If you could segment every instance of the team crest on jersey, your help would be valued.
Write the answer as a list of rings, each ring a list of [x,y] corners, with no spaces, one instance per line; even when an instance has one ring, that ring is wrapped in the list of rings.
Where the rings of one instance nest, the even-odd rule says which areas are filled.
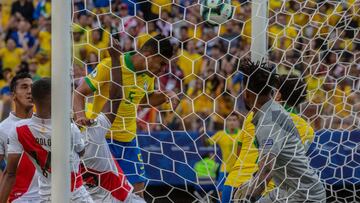
[[[96,68],[90,73],[92,74],[90,74],[92,78],[95,78],[97,75],[97,68]]]
[[[273,144],[273,139],[270,139],[270,138],[266,140],[263,145],[266,146],[267,146],[271,147]]]
[[[147,80],[144,84],[144,89],[147,90],[148,88],[148,84]]]

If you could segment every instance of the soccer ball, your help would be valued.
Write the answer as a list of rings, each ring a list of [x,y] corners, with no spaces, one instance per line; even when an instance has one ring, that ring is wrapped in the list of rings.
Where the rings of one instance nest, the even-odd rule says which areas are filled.
[[[202,0],[200,11],[203,18],[206,22],[212,25],[217,25],[221,24],[225,22],[231,18],[233,14],[233,8],[231,5],[231,0]]]

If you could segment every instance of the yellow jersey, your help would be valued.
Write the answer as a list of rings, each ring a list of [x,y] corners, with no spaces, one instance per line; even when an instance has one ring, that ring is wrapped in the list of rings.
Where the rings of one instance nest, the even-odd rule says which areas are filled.
[[[6,48],[2,48],[1,50],[0,48],[0,57],[2,60],[3,68],[9,68],[13,70],[19,65],[20,65],[22,56],[24,54],[24,50],[21,48],[15,48],[14,50],[10,51],[10,50]]]
[[[178,59],[177,64],[182,71],[184,75],[184,81],[183,79],[184,84],[188,84],[192,81],[196,80],[196,76],[200,76],[201,75],[202,63],[203,62],[201,54],[193,53],[192,54],[185,50],[183,50],[182,55],[181,53]]]
[[[229,173],[233,167],[233,166],[237,159],[237,148],[239,143],[238,142],[238,130],[237,130],[232,134],[231,134],[226,130],[224,131],[219,131],[211,137],[208,141],[211,144],[217,144],[220,148],[222,155],[222,162],[220,170],[221,172],[225,172]]]
[[[124,92],[124,98],[119,107],[116,118],[112,126],[111,131],[107,134],[107,138],[110,138],[120,142],[131,142],[136,136],[137,123],[136,122],[137,106],[146,94],[154,90],[154,78],[144,73],[139,74],[135,73],[134,65],[131,61],[131,55],[136,52],[128,53],[122,56],[121,57],[120,61],[122,69],[122,77]],[[111,58],[106,58],[99,63],[92,73],[85,77],[85,81],[94,92],[94,96],[92,112],[89,114],[91,118],[96,118],[101,111],[109,96],[109,92],[111,77]]]
[[[249,113],[244,122],[243,127],[241,131],[239,136],[239,140],[242,144],[241,150],[239,156],[234,165],[227,179],[226,180],[225,184],[234,187],[238,187],[244,183],[250,180],[253,175],[258,169],[257,163],[259,154],[258,153],[258,144],[255,135],[255,127],[252,122],[253,116],[253,112]],[[307,149],[313,140],[314,136],[314,131],[312,127],[306,121],[296,114],[290,113],[290,115],[299,133],[301,140],[305,147]],[[266,190],[272,189],[273,185],[270,183]]]

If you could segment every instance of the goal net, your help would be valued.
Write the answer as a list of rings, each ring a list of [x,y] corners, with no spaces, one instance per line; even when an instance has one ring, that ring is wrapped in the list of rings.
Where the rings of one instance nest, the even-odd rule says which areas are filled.
[[[158,74],[154,74],[154,91],[174,91],[181,101],[175,110],[168,102],[154,107],[148,102],[146,107],[132,101],[131,95],[124,95],[126,102],[132,103],[137,113],[125,119],[136,119],[136,143],[129,148],[140,148],[144,169],[134,156],[135,174],[143,176],[145,183],[144,191],[146,200],[150,202],[188,202],[199,201],[207,202],[219,200],[223,185],[236,188],[250,180],[258,168],[254,132],[249,113],[244,102],[244,78],[248,76],[241,71],[241,63],[257,50],[251,50],[252,37],[252,1],[238,0],[231,0],[234,11],[232,18],[219,26],[213,26],[203,20],[200,11],[200,2],[196,0],[145,0],[141,1],[119,0],[108,1],[95,0],[89,1],[73,0],[73,84],[74,90],[85,80],[86,74],[98,75],[96,66],[109,56],[107,52],[112,36],[119,36],[122,54],[138,52],[146,41],[160,34],[169,38],[173,47],[173,56]],[[286,1],[278,0],[269,0],[265,30],[267,37],[267,44],[263,44],[267,51],[264,61],[273,68],[285,84],[273,89],[273,95],[280,91],[282,93],[279,102],[289,112],[305,123],[299,133],[308,136],[305,147],[310,166],[316,171],[327,192],[327,200],[337,202],[359,202],[360,180],[360,133],[359,129],[360,89],[360,2],[356,0],[335,1],[295,0]],[[107,100],[105,92],[95,91],[86,98],[86,109],[88,117],[97,112],[94,98],[101,97]],[[146,83],[141,85],[135,79],[132,86],[146,91],[148,87]],[[124,141],[113,138],[111,145]],[[238,171],[236,176],[228,176],[232,171]],[[124,128],[130,135],[133,129]],[[134,73],[132,77],[137,78],[140,73]],[[125,159],[124,154],[116,159]],[[145,97],[149,97],[150,92],[146,92]]]

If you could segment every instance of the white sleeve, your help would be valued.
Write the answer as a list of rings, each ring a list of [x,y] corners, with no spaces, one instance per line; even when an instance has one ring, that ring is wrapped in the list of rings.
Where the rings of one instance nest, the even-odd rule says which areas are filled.
[[[5,155],[6,151],[7,142],[8,138],[7,134],[5,134],[1,129],[0,134],[0,155]]]
[[[8,154],[21,154],[23,151],[23,147],[21,143],[20,143],[18,139],[18,135],[16,131],[16,128],[14,128],[10,130],[8,138],[8,146],[7,144],[8,150]]]
[[[100,113],[98,117],[96,118],[96,122],[94,126],[87,128],[89,129],[85,132],[89,134],[88,135],[87,138],[96,143],[102,144],[105,140],[105,137],[111,127],[111,123],[110,122],[104,114]]]
[[[83,136],[80,131],[79,129],[75,124],[71,124],[72,148],[75,152],[79,153],[84,150],[85,146],[83,138]]]

